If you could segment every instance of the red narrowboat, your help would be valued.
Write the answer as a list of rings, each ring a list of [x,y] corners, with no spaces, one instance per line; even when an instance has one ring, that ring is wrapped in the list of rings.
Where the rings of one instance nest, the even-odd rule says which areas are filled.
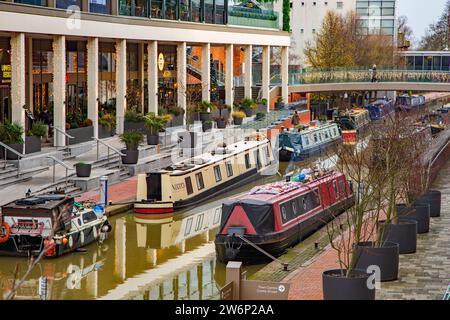
[[[253,188],[250,192],[233,198],[222,205],[222,213],[220,230],[215,239],[216,253],[219,261],[225,263],[229,261],[241,261],[246,264],[256,264],[265,262],[270,259],[241,238],[244,238],[276,257],[284,253],[286,249],[293,246],[327,223],[350,207],[354,205],[354,197],[352,189],[344,174],[332,171],[319,173],[315,172],[302,182],[286,181],[269,184]]]

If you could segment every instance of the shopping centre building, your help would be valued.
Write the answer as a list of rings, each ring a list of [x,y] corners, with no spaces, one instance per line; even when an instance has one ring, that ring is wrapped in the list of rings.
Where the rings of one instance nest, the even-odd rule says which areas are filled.
[[[283,80],[281,87],[281,95],[284,101],[288,101],[288,48],[290,44],[289,33],[281,31],[281,16],[252,0],[245,3],[228,0],[8,0],[1,0],[0,5],[0,120],[7,119],[25,125],[25,108],[30,109],[37,118],[46,108],[52,116],[55,128],[64,131],[80,118],[91,119],[95,136],[98,131],[98,114],[103,109],[115,110],[117,134],[123,132],[125,111],[133,106],[144,112],[161,112],[168,108],[178,107],[187,110],[190,86],[199,87],[201,100],[217,99],[230,106],[236,101],[235,90],[241,85],[244,97],[254,97],[256,89],[258,98],[267,100],[267,110],[273,99],[270,95],[271,63],[275,51],[279,56],[280,66],[277,70]],[[255,58],[261,63],[259,80],[252,72]],[[65,137],[61,134],[55,134],[55,144],[61,146],[65,144]]]

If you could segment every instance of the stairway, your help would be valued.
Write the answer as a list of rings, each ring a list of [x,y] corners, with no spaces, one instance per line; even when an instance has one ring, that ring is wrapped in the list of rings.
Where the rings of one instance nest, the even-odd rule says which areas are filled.
[[[38,167],[31,169],[25,170],[21,170],[19,174],[17,168],[14,164],[6,163],[8,164],[0,163],[0,187],[2,188],[25,181],[32,179],[36,175],[43,172],[48,170],[48,167]]]
[[[238,103],[244,99],[245,97],[245,88],[243,87],[235,87],[234,94],[234,101]],[[261,88],[262,87],[252,87],[252,99],[257,100],[258,98],[259,92]]]

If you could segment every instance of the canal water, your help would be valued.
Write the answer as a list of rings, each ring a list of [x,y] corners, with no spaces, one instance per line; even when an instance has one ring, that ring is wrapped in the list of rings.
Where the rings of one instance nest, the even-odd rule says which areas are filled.
[[[113,229],[108,239],[102,244],[92,244],[86,247],[86,252],[77,252],[55,259],[44,259],[33,270],[17,293],[14,299],[42,299],[39,295],[39,279],[45,276],[47,280],[47,292],[46,299],[158,299],[164,300],[183,299],[219,299],[219,288],[225,284],[225,266],[215,260],[214,238],[220,223],[221,205],[224,200],[232,196],[250,190],[254,186],[280,180],[288,171],[311,166],[307,163],[302,163],[295,166],[281,164],[278,175],[265,177],[218,197],[214,200],[166,219],[153,220],[128,213],[111,218]],[[12,288],[15,276],[20,279],[27,270],[27,258],[0,257],[0,298]],[[319,159],[322,167],[329,167],[336,160],[332,158]],[[248,276],[261,269],[264,265],[245,267]]]

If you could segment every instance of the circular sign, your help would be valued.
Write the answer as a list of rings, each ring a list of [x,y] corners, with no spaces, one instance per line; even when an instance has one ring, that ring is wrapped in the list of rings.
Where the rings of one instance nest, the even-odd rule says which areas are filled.
[[[158,65],[159,71],[163,71],[164,67],[165,61],[163,53],[160,53],[158,57]]]

